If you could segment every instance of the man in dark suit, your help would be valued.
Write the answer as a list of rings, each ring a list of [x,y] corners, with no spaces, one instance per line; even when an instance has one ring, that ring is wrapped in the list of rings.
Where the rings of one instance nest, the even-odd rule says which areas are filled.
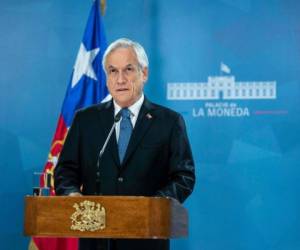
[[[113,100],[101,104],[95,105],[77,112],[67,137],[57,165],[55,171],[55,189],[57,195],[126,195],[173,197],[182,203],[192,192],[195,180],[194,164],[183,118],[176,112],[161,106],[152,103],[143,95],[143,88],[148,76],[148,61],[146,53],[140,44],[127,39],[119,39],[108,47],[103,58],[103,65],[107,78],[107,85]],[[169,250],[169,240],[102,240],[80,239],[80,250],[106,249],[111,250]],[[122,118],[116,124],[116,128],[108,143],[105,151],[100,160],[99,169],[97,165],[99,152],[117,116]],[[97,182],[97,173],[100,177]]]

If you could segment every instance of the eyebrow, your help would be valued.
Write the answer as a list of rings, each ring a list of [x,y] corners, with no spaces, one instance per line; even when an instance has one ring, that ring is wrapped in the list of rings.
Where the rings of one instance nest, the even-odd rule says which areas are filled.
[[[108,69],[113,69],[111,68],[116,69],[118,68],[112,65],[110,65],[109,64]],[[127,64],[124,68],[131,66],[133,67],[135,66],[131,63],[129,64]]]

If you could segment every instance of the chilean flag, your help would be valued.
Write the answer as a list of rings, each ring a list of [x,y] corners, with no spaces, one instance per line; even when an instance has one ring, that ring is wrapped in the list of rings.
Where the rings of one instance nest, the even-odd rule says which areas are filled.
[[[100,4],[98,0],[93,3],[89,16],[83,38],[81,43],[68,87],[66,93],[61,112],[59,117],[57,127],[52,142],[51,147],[45,167],[43,172],[52,174],[52,175],[62,148],[69,128],[72,122],[76,110],[94,104],[98,103],[109,98],[108,91],[106,85],[105,73],[102,68],[102,58],[107,46],[103,26],[101,21]],[[33,238],[30,244],[30,249],[47,250],[78,250],[78,240],[75,238]],[[55,195],[53,187],[53,181],[51,181],[51,194]],[[41,181],[41,186],[45,185],[43,178]]]

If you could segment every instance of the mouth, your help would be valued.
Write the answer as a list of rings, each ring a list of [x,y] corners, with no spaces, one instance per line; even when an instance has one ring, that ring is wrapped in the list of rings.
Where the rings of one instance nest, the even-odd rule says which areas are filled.
[[[129,91],[129,89],[127,88],[120,88],[116,89],[116,91],[117,93],[121,93]]]

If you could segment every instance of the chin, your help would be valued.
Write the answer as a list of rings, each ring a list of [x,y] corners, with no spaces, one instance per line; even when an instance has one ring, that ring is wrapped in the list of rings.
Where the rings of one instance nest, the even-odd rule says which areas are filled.
[[[133,101],[131,100],[119,98],[115,98],[115,100],[118,104],[119,105],[122,107],[127,107],[133,104]]]

